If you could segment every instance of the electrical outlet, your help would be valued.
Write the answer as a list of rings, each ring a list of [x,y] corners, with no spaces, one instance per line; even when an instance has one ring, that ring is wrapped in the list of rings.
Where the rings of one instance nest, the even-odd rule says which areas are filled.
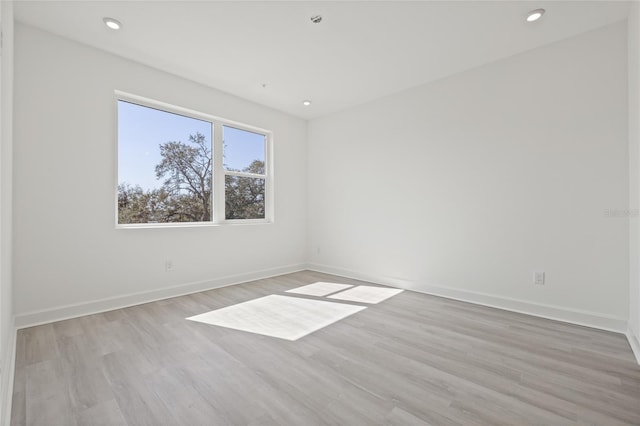
[[[173,264],[171,260],[167,260],[166,262],[165,260],[165,270],[166,272],[170,272],[173,271]]]
[[[544,285],[545,283],[545,272],[534,272],[533,283],[536,285]]]

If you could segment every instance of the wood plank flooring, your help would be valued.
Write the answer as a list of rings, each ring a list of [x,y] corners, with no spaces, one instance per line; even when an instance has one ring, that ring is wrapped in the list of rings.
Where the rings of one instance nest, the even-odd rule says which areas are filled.
[[[640,425],[640,372],[625,336],[407,291],[293,342],[184,320],[190,316],[319,281],[353,284],[367,283],[307,271],[21,330],[17,337],[17,353],[11,425],[71,426],[76,425],[355,425]]]

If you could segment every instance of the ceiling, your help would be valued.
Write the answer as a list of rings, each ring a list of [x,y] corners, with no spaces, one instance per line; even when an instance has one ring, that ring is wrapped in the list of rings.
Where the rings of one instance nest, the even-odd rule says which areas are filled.
[[[318,117],[419,85],[530,49],[625,19],[629,8],[628,2],[602,1],[336,1],[258,1],[50,1],[18,1],[15,5],[15,17],[19,21],[288,113],[306,119]],[[546,14],[536,23],[525,23],[526,12],[538,8],[546,8]],[[101,21],[106,16],[118,19],[124,25],[120,31],[109,30]],[[320,24],[311,23],[310,17],[319,14],[324,18]],[[314,101],[310,107],[301,105],[306,98]]]

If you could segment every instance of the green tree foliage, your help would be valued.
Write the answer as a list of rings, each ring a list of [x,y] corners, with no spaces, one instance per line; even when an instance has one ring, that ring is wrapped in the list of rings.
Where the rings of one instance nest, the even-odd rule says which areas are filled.
[[[127,183],[119,183],[118,188],[118,224],[145,223],[199,222],[211,220],[212,165],[211,149],[203,134],[189,135],[189,142],[171,141],[159,145],[162,160],[155,168],[156,178],[163,181],[162,188],[144,191],[139,185],[133,186]],[[225,206],[227,219],[241,219],[264,218],[264,179],[240,176],[227,176],[225,183]],[[240,172],[264,174],[264,162],[256,160]]]
[[[160,179],[164,178],[163,189],[168,193],[172,203],[172,213],[174,217],[168,216],[169,221],[178,222],[186,220],[174,220],[178,218],[186,218],[194,222],[211,220],[211,207],[212,169],[211,150],[203,134],[189,135],[189,145],[179,142],[168,142],[160,145],[160,150],[162,161],[155,167],[156,177]]]
[[[227,175],[225,181],[225,213],[226,219],[256,219],[265,217],[265,204],[264,200],[265,188],[265,183],[264,179],[251,177]],[[241,171],[245,172],[259,174],[264,174],[264,161],[255,160],[247,167]]]

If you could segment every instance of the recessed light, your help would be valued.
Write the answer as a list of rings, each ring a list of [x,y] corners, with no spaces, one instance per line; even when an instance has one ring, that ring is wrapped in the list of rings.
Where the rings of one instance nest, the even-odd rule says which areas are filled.
[[[530,11],[527,15],[527,19],[526,17],[527,22],[532,22],[536,21],[542,17],[545,12],[545,9],[538,9]]]
[[[305,106],[309,106],[313,103],[309,100],[305,100],[301,103]]]
[[[107,27],[113,30],[118,30],[122,27],[121,23],[117,20],[112,18],[106,17],[102,19],[104,20],[103,21]]]

